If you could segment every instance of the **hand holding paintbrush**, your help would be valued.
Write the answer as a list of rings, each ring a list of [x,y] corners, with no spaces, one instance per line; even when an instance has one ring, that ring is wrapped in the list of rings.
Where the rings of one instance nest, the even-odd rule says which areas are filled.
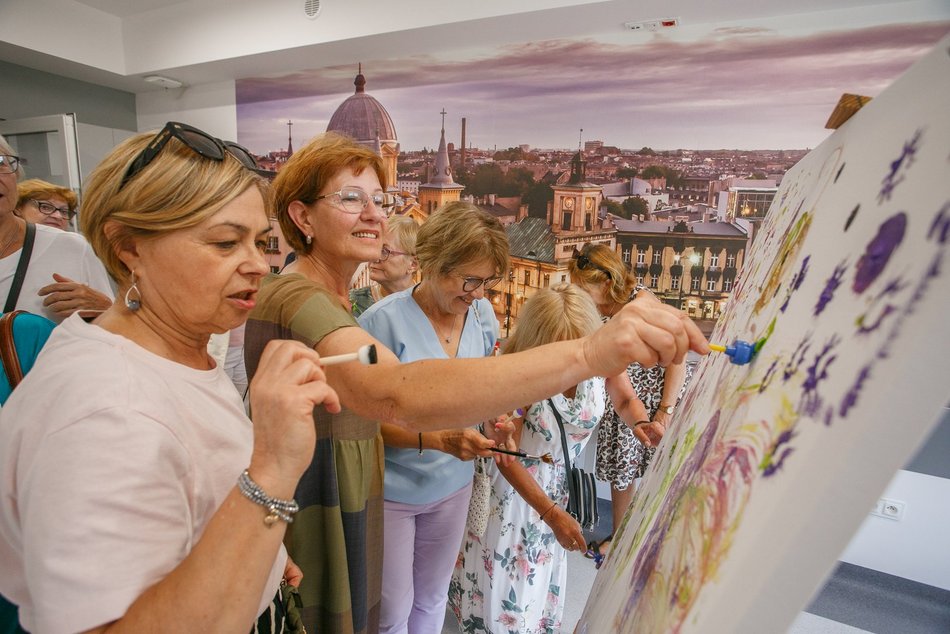
[[[554,464],[553,456],[549,453],[545,453],[541,455],[532,455],[519,451],[515,451],[503,449],[494,446],[491,451],[507,455],[519,457],[523,459],[540,461],[549,464]]]
[[[513,436],[515,429],[513,420],[523,417],[524,413],[522,409],[518,409],[504,417],[497,418],[494,423],[494,433],[490,434],[486,430],[486,436],[496,441],[496,446],[490,449],[497,454],[531,460],[537,460],[553,465],[553,457],[548,453],[538,456],[531,455],[517,449],[517,444]],[[510,464],[511,458],[505,459],[495,456],[501,464]]]

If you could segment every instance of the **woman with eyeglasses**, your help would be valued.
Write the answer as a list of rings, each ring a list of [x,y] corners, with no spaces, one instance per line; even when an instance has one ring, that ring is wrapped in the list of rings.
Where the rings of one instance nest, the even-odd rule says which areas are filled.
[[[409,288],[413,285],[415,273],[418,268],[418,263],[415,255],[416,241],[420,225],[410,216],[396,216],[389,219],[380,258],[372,262],[368,266],[371,283],[367,286],[351,290],[350,297],[353,315],[358,318],[363,312],[377,301],[393,293]]]
[[[54,228],[42,219],[57,217],[64,222],[74,213],[75,196],[70,190],[37,180],[24,181],[18,188],[18,176],[22,175],[20,160],[4,139],[0,136],[0,302],[4,302],[2,313],[18,309],[40,315],[58,323],[77,311],[86,311],[85,316],[93,316],[112,305],[113,291],[105,269],[87,242],[79,235]]]
[[[62,187],[37,179],[29,179],[18,184],[18,202],[14,213],[28,222],[50,226],[65,231],[69,229],[69,223],[76,215],[76,209],[78,200],[76,194],[70,189]]]
[[[635,481],[643,476],[679,400],[684,394],[693,370],[684,360],[664,366],[657,364],[632,363],[626,370],[637,396],[632,403],[638,423],[631,429],[618,414],[615,405],[609,403],[608,412],[599,428],[596,449],[595,476],[611,485],[613,529],[619,525],[636,491]],[[637,283],[636,279],[615,251],[603,244],[587,244],[569,264],[570,280],[585,290],[594,301],[605,323],[630,303],[656,300],[650,290]],[[599,568],[612,540],[613,531],[604,540],[589,542],[587,556],[594,559]]]
[[[261,614],[262,624],[282,619],[281,578],[298,584],[300,572],[288,559],[281,540],[298,507],[292,499],[298,480],[311,459],[315,442],[312,408],[340,409],[335,393],[327,386],[317,353],[298,342],[276,342],[264,350],[251,392],[254,420],[247,419],[240,396],[207,352],[208,337],[242,324],[254,306],[260,281],[268,269],[263,254],[270,228],[265,203],[268,183],[250,170],[254,162],[198,129],[172,122],[157,134],[140,134],[123,142],[95,169],[87,184],[80,228],[119,285],[121,299],[89,324],[74,314],[54,330],[38,360],[0,412],[0,592],[19,606],[24,628],[32,632],[249,632]]]
[[[384,508],[383,584],[380,623],[380,634],[441,632],[448,598],[447,592],[463,535],[472,490],[474,457],[488,457],[493,443],[475,428],[465,427],[429,432],[413,432],[387,422],[380,425],[386,448]],[[421,283],[375,304],[358,319],[359,325],[394,352],[402,363],[425,359],[475,358],[491,356],[498,338],[498,325],[491,302],[484,297],[508,268],[509,246],[505,230],[497,219],[467,202],[450,202],[434,212],[420,229],[416,249],[422,275]]]
[[[517,354],[475,359],[429,359],[400,364],[397,356],[357,324],[350,311],[348,284],[359,265],[380,258],[386,220],[391,207],[382,159],[366,147],[330,132],[315,138],[291,157],[274,180],[275,212],[285,237],[299,257],[279,275],[267,275],[246,328],[245,353],[249,377],[258,372],[262,347],[271,339],[296,339],[316,349],[322,356],[354,352],[366,344],[377,344],[377,364],[347,363],[326,368],[327,380],[340,397],[343,411],[332,416],[317,408],[313,413],[318,439],[311,463],[295,494],[302,508],[287,539],[288,549],[305,574],[300,588],[305,626],[310,631],[359,633],[379,631],[383,519],[382,496],[384,456],[378,421],[400,425],[417,433],[471,425],[558,392],[590,376],[618,374],[632,360],[665,364],[681,359],[689,348],[705,353],[709,348],[696,326],[678,312],[657,302],[632,305],[591,337],[541,347]],[[457,270],[454,305],[499,274],[497,270]],[[431,326],[449,346],[458,339],[463,323],[460,315]]]

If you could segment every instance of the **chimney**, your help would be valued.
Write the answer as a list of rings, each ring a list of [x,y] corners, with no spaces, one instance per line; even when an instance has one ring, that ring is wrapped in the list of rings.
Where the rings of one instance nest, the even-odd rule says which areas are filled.
[[[466,155],[466,119],[464,116],[461,121],[461,143],[460,162],[459,169],[463,171],[465,167]]]

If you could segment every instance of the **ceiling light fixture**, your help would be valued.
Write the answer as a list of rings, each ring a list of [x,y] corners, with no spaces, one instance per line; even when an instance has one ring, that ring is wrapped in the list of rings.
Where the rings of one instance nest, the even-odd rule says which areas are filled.
[[[628,30],[637,31],[646,31],[655,32],[661,29],[666,28],[675,27],[679,25],[679,18],[666,18],[660,19],[632,22],[625,22],[623,26]]]
[[[166,89],[170,89],[179,88],[183,86],[182,82],[171,78],[159,75],[151,75],[144,77],[144,80],[151,83]]]

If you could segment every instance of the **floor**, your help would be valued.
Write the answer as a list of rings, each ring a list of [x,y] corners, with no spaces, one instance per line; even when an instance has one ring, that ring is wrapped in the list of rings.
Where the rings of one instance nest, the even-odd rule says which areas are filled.
[[[789,634],[950,634],[950,592],[846,563],[840,563],[830,579],[786,632]],[[585,559],[581,553],[568,553],[569,576],[562,632],[572,632],[583,611],[597,571],[591,559]],[[451,612],[447,612],[442,634],[460,634],[458,623]],[[609,526],[610,508],[608,500],[600,500],[601,526]],[[600,539],[607,533],[603,528],[588,537]]]

